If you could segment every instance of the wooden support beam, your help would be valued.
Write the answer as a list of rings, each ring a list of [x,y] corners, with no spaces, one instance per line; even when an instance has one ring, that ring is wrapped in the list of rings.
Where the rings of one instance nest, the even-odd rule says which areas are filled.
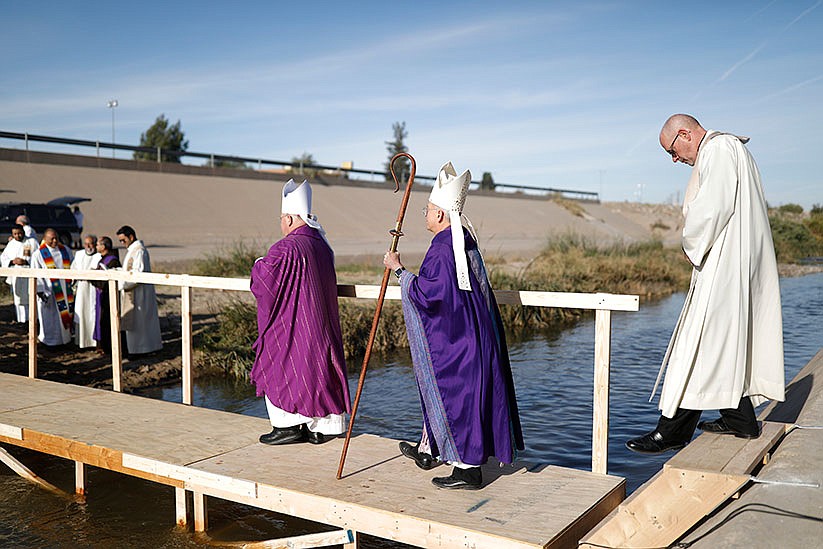
[[[75,493],[81,496],[85,496],[86,492],[86,475],[85,464],[79,461],[75,461]]]
[[[352,543],[354,539],[352,531],[347,530],[337,530],[339,531],[324,532],[284,538],[253,542],[222,542],[211,540],[209,544],[213,546],[222,547],[231,547],[247,549],[305,549],[334,546],[343,544],[344,549],[357,549]]]
[[[692,527],[728,499],[749,481],[749,475],[730,475],[705,471],[693,471],[666,467],[635,492],[593,530],[578,543],[580,548],[607,547],[638,548],[667,547],[676,541]]]
[[[0,447],[0,460],[20,476],[52,492],[62,495],[67,495],[62,490],[44,480],[35,474],[8,452],[4,448]]]
[[[176,524],[180,527],[186,528],[188,522],[187,507],[187,491],[184,489],[175,487],[175,506]]]
[[[194,532],[205,532],[208,527],[207,518],[207,507],[206,496],[201,492],[194,491],[193,496],[194,522]]]
[[[350,531],[350,538],[349,542],[344,544],[343,547],[345,549],[359,549],[361,536],[360,536],[359,532],[354,531]]]
[[[112,382],[113,390],[120,393],[122,389],[122,357],[120,333],[120,320],[119,293],[116,280],[108,279],[109,301],[109,307],[111,334],[112,376]]]
[[[28,333],[28,377],[33,378],[37,378],[37,311],[38,313],[37,304],[36,285],[37,279],[33,278],[29,278],[27,282],[28,286],[28,312],[29,316]]]
[[[596,473],[607,474],[608,464],[609,399],[611,310],[597,310],[595,318],[595,352],[594,369],[592,459],[592,471]]]
[[[184,285],[181,289],[181,329],[182,351],[182,403],[191,405],[193,400],[192,352],[192,315],[191,302],[192,288]]]

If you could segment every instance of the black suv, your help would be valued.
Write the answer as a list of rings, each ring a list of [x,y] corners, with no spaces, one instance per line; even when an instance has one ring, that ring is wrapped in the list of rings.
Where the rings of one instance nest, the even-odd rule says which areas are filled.
[[[11,233],[11,229],[14,225],[17,217],[24,214],[28,217],[31,225],[37,232],[38,238],[42,238],[44,230],[51,228],[57,231],[60,242],[71,247],[80,242],[80,230],[71,209],[67,206],[61,205],[55,205],[24,203],[0,203],[0,246],[4,247]]]

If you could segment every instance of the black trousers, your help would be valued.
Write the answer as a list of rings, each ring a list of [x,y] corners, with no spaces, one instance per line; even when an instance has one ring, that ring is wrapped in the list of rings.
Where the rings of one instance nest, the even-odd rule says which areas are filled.
[[[698,424],[702,410],[691,410],[679,408],[671,419],[661,415],[658,422],[657,429],[667,441],[690,441]],[[744,396],[736,409],[723,409],[719,410],[721,416],[727,426],[734,430],[742,433],[755,435],[759,433],[759,428],[752,404],[749,397]]]

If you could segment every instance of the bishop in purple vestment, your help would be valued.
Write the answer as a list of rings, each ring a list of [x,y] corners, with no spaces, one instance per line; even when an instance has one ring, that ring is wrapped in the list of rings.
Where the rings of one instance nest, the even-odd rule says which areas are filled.
[[[424,469],[430,468],[437,459],[455,466],[451,476],[432,479],[439,488],[479,489],[482,485],[481,466],[492,456],[505,463],[512,463],[523,442],[509,359],[500,315],[475,238],[461,225],[460,216],[470,178],[469,171],[458,177],[448,163],[441,170],[426,211],[426,228],[435,234],[417,276],[404,269],[396,253],[387,253],[383,264],[393,269],[400,280],[404,315],[423,412],[424,430],[421,443],[415,447],[403,442],[400,450]]]
[[[254,344],[255,360],[250,376],[259,396],[265,396],[273,431],[260,437],[261,442],[274,445],[305,441],[321,443],[329,436],[340,435],[345,429],[344,414],[350,411],[349,397],[339,317],[334,255],[315,216],[311,215],[311,192],[308,182],[296,185],[290,180],[284,188],[281,221],[282,239],[271,246],[266,256],[256,261],[251,271],[251,290],[257,301],[258,338]]]

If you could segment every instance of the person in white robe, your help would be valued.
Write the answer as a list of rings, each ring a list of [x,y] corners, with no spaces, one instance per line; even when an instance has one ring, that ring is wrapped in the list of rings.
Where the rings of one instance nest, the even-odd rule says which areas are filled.
[[[37,234],[33,227],[30,224],[29,218],[25,215],[19,215],[16,219],[15,223],[23,226],[26,239],[27,238],[31,238],[38,242],[38,247],[40,243]]]
[[[776,259],[760,175],[752,155],[745,146],[748,138],[705,129],[690,115],[677,114],[669,118],[660,133],[660,143],[674,161],[694,166],[685,194],[682,245],[686,256],[693,266],[691,283],[653,391],[653,396],[665,371],[659,406],[662,414],[655,430],[625,443],[629,449],[642,453],[656,453],[684,447],[691,439],[695,429],[743,438],[756,438],[760,432],[753,407],[769,399],[783,401],[785,384],[781,306]],[[721,418],[698,423],[702,410],[719,409]]]
[[[7,244],[0,257],[0,266],[7,268],[29,268],[32,253],[39,247],[35,239],[25,237],[24,227],[18,224],[11,229],[12,237]],[[6,282],[11,288],[17,322],[24,323],[28,321],[28,279],[21,277],[7,277]]]
[[[69,343],[72,339],[73,317],[73,294],[70,281],[63,279],[38,278],[36,283],[39,331],[38,340],[48,346],[57,346]],[[60,269],[69,268],[72,258],[71,250],[59,243],[58,234],[52,229],[47,229],[44,233],[43,243],[32,255],[31,262],[31,269]]]
[[[87,280],[77,280],[75,284],[75,313],[74,317],[75,327],[75,343],[81,348],[96,347],[96,342],[93,337],[96,320],[96,288]],[[95,270],[101,259],[101,255],[96,250],[97,238],[93,235],[87,235],[84,239],[84,249],[76,254],[71,265],[71,269],[80,270]]]
[[[149,353],[162,349],[162,342],[155,288],[153,284],[140,284],[132,282],[120,282],[121,312],[121,327],[126,333],[127,350],[130,355]],[[117,230],[117,236],[120,243],[128,248],[123,263],[124,270],[139,272],[151,272],[150,258],[149,253],[142,241],[137,239],[134,229],[126,225]]]

